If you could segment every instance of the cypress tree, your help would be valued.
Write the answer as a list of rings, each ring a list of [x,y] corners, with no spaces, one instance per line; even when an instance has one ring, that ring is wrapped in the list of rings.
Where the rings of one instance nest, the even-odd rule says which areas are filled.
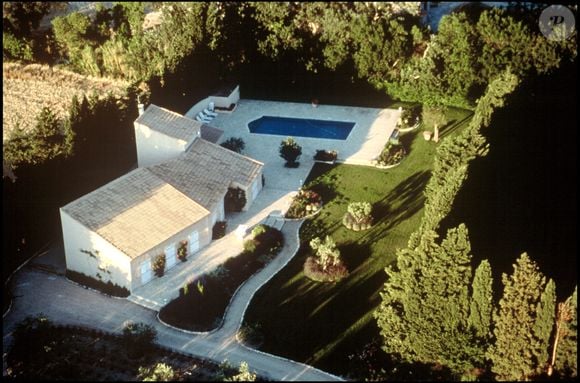
[[[537,367],[536,373],[540,374],[545,371],[548,363],[551,334],[554,328],[555,321],[556,299],[555,284],[551,278],[547,284],[545,289],[542,294],[536,310],[536,321],[533,330],[535,336],[537,340],[536,348],[534,351],[534,357],[536,361]]]
[[[439,364],[446,366],[459,376],[466,372],[483,359],[484,353],[480,346],[475,340],[468,322],[470,308],[469,299],[469,289],[472,277],[470,245],[466,228],[463,224],[449,231],[440,245],[436,243],[437,234],[433,231],[427,231],[420,237],[418,247],[414,249],[403,249],[398,252],[397,268],[387,267],[388,278],[382,293],[382,302],[375,314],[384,342],[384,350],[389,353],[396,354],[406,361]]]
[[[491,325],[493,306],[492,276],[491,267],[487,260],[483,260],[476,270],[472,285],[472,297],[470,305],[469,324],[474,330],[477,337],[484,341],[489,340],[491,333]]]
[[[544,293],[546,282],[536,263],[531,260],[527,254],[523,253],[516,262],[513,273],[509,276],[503,273],[502,280],[504,287],[503,295],[499,303],[499,311],[494,314],[494,325],[495,343],[490,348],[488,355],[492,362],[492,370],[498,380],[525,380],[534,376],[539,368],[538,361],[538,352],[541,342],[535,330],[543,326],[538,325],[538,319],[544,315],[538,315],[538,307],[542,307],[541,298]],[[548,292],[545,301],[548,301]]]

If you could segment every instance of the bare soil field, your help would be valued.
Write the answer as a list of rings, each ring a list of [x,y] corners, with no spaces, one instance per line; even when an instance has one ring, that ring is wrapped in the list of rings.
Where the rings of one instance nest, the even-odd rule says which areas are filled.
[[[10,132],[17,127],[27,130],[32,129],[35,125],[36,117],[44,107],[49,107],[60,118],[65,118],[74,95],[80,97],[94,93],[101,97],[111,93],[120,98],[125,96],[129,84],[123,81],[79,75],[73,72],[55,68],[46,65],[34,64],[24,65],[17,63],[3,63],[3,141],[10,137]]]

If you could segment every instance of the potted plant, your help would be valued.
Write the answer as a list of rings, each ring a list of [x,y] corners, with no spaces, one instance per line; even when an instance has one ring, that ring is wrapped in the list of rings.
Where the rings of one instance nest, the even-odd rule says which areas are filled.
[[[294,168],[298,167],[299,165],[298,159],[302,153],[302,148],[291,136],[281,142],[279,149],[279,153],[282,158],[286,160],[285,167]]]
[[[188,243],[185,239],[184,241],[181,241],[179,247],[177,251],[177,256],[180,261],[185,262],[187,258],[187,247]]]

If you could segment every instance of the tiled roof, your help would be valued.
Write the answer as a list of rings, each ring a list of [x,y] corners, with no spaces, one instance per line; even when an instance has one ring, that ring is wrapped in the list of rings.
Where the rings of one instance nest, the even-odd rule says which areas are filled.
[[[206,124],[202,124],[201,129],[201,138],[205,140],[210,142],[215,143],[220,139],[224,132],[223,130],[210,126]]]
[[[142,115],[137,118],[136,122],[146,126],[153,130],[164,134],[168,136],[183,140],[187,142],[191,141],[197,135],[201,128],[201,123],[183,116],[175,112],[170,111],[164,108],[151,104],[147,108]]]
[[[259,173],[264,164],[202,139],[196,139],[187,152],[178,158],[165,163],[148,167],[152,172],[206,208],[211,209],[225,194],[229,186],[234,182],[249,187]]]
[[[135,258],[162,242],[208,215],[209,211],[157,176],[147,168],[139,168],[70,203],[61,209],[85,226],[100,235],[130,257]]]

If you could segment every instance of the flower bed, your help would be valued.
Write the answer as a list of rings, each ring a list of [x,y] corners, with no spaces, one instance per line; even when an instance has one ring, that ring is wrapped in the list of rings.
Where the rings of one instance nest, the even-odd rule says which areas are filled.
[[[317,150],[314,159],[317,162],[321,162],[333,164],[336,161],[338,152],[334,150],[330,151],[324,150]]]
[[[416,106],[412,107],[403,109],[399,120],[397,125],[403,133],[404,132],[412,130],[417,127],[418,127],[420,122],[421,108],[420,106]]]
[[[347,211],[343,217],[342,224],[350,230],[356,231],[365,230],[369,229],[372,224],[373,218],[371,214],[372,210],[372,205],[368,202],[353,202],[348,205]]]
[[[391,166],[397,165],[403,160],[406,155],[406,151],[402,144],[394,144],[389,142],[385,146],[383,150],[376,161],[376,165],[380,167]]]
[[[192,331],[209,331],[219,327],[227,306],[232,298],[233,294],[244,281],[261,269],[282,249],[284,241],[282,233],[277,229],[264,225],[258,225],[252,232],[253,238],[244,243],[244,251],[237,256],[229,259],[210,273],[200,276],[180,289],[180,297],[172,301],[161,309],[159,316],[161,320],[173,326]]]
[[[311,256],[306,259],[304,264],[303,271],[306,277],[312,280],[319,282],[337,282],[345,277],[349,274],[348,270],[342,261],[334,265],[328,266],[326,270],[323,270],[316,260],[316,257]]]
[[[295,197],[294,197],[290,207],[286,213],[285,217],[290,219],[303,218],[316,212],[321,208],[322,204],[321,198],[319,194],[311,190],[305,190],[301,189]]]

